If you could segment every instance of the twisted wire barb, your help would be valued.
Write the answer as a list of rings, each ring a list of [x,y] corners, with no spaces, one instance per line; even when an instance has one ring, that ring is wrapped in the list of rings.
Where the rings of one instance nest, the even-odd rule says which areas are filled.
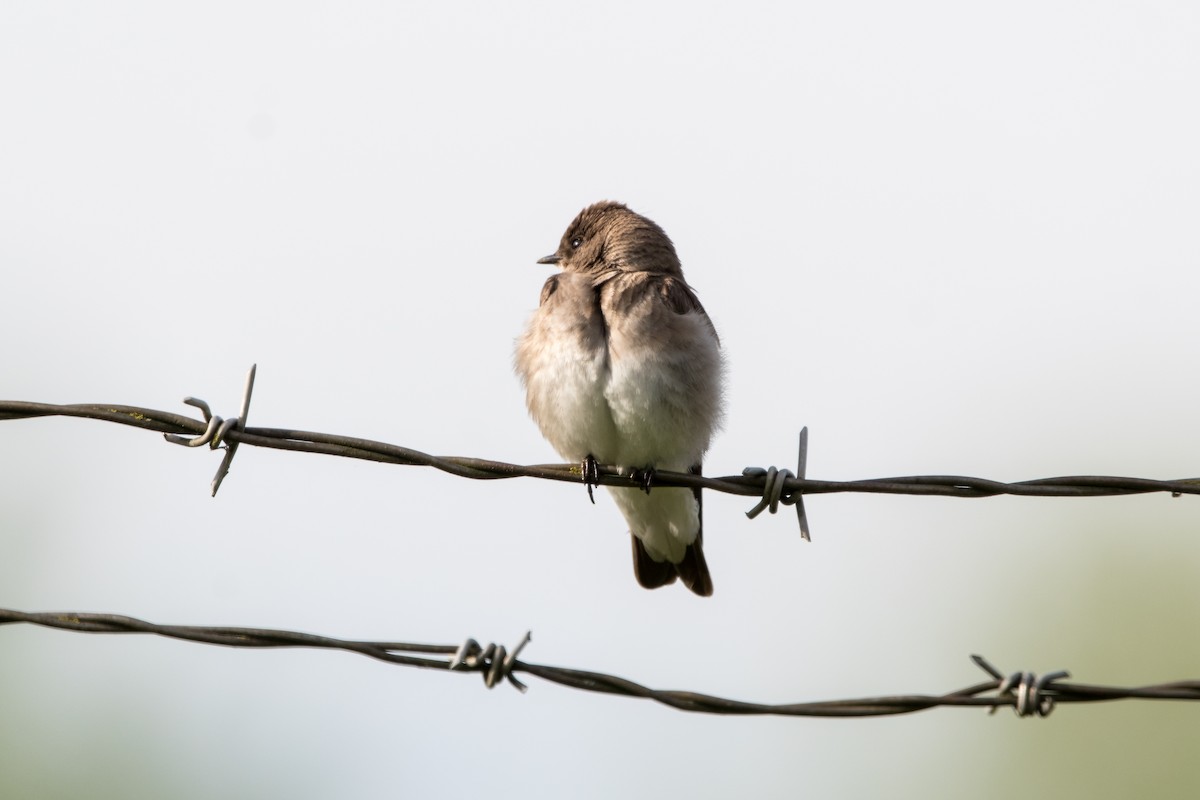
[[[585,477],[582,465],[550,464],[524,466],[480,458],[435,456],[401,446],[354,437],[282,428],[250,427],[245,425],[255,368],[250,369],[240,415],[225,421],[211,413],[204,401],[188,397],[185,402],[203,410],[203,421],[168,412],[125,405],[93,404],[60,405],[17,401],[0,401],[0,420],[61,416],[100,420],[161,432],[172,442],[196,446],[207,444],[214,449],[223,442],[228,449],[213,484],[214,495],[229,465],[233,452],[239,444],[397,464],[427,466],[467,479],[488,480],[526,477],[580,483]],[[1175,496],[1200,494],[1200,478],[1165,480],[1108,476],[1068,476],[1009,482],[953,475],[910,476],[846,481],[806,479],[807,429],[801,432],[800,457],[796,476],[786,470],[747,468],[742,475],[712,477],[666,471],[654,472],[654,485],[705,489],[736,495],[761,497],[764,501],[749,512],[752,517],[767,507],[773,514],[780,504],[796,506],[803,536],[809,537],[802,499],[803,495],[851,492],[883,494],[932,495],[972,498],[1006,495],[1053,497],[1087,497],[1167,492]],[[638,471],[627,466],[598,466],[594,483],[612,486],[639,486]]]
[[[392,664],[447,671],[480,673],[489,689],[505,679],[524,692],[525,686],[512,674],[521,672],[574,689],[648,699],[682,711],[711,714],[822,717],[862,717],[906,714],[937,707],[1012,707],[1019,716],[1046,716],[1055,704],[1094,702],[1125,699],[1200,700],[1200,679],[1138,687],[1113,687],[1063,682],[1065,670],[1038,676],[1030,672],[1016,672],[1007,677],[980,656],[971,657],[992,679],[940,695],[917,694],[779,704],[746,702],[687,691],[653,689],[614,675],[520,661],[517,657],[530,638],[528,633],[511,652],[495,644],[484,646],[469,638],[462,646],[349,640],[283,630],[237,627],[160,625],[127,616],[72,612],[32,613],[0,608],[0,625],[22,623],[85,633],[143,633],[201,643],[246,648],[302,647],[344,650]]]

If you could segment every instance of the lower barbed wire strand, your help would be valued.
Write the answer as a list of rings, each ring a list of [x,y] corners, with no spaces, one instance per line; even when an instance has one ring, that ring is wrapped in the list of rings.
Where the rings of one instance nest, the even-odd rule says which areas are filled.
[[[246,627],[162,625],[122,615],[75,612],[26,612],[0,608],[0,625],[22,623],[91,634],[149,634],[198,643],[243,648],[313,648],[346,650],[388,663],[447,671],[479,671],[489,689],[505,679],[523,692],[525,688],[515,674],[525,673],[563,686],[598,693],[643,698],[686,712],[735,715],[767,715],[829,717],[891,716],[941,707],[1012,707],[1021,716],[1045,716],[1058,704],[1133,699],[1200,701],[1200,680],[1188,680],[1150,686],[1127,688],[1064,683],[1065,671],[1052,672],[1039,677],[1030,672],[1013,672],[1006,678],[981,657],[972,659],[994,679],[941,695],[905,695],[779,704],[740,701],[689,691],[652,689],[624,678],[608,674],[520,661],[517,657],[530,639],[528,632],[512,651],[496,643],[483,646],[471,638],[458,646],[399,642],[347,640],[292,631]]]

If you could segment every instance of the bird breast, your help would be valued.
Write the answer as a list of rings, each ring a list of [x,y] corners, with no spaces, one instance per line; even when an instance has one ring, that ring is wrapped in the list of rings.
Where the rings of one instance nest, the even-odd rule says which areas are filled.
[[[615,463],[616,452],[614,423],[605,395],[610,373],[606,325],[590,280],[579,274],[564,272],[552,277],[543,292],[543,300],[518,343],[516,354],[517,371],[526,388],[527,408],[543,435],[565,460],[579,462],[590,454],[602,463]]]

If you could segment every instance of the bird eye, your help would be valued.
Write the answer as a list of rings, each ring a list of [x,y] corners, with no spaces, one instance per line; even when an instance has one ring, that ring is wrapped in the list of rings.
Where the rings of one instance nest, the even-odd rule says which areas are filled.
[[[576,237],[571,240],[571,244],[572,248],[576,248],[576,249],[580,247],[582,243],[581,237]]]

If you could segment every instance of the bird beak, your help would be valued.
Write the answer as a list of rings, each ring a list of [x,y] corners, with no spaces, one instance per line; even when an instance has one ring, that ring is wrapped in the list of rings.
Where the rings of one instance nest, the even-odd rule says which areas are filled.
[[[561,258],[556,254],[551,254],[538,259],[536,263],[540,264],[555,265],[559,263]]]

